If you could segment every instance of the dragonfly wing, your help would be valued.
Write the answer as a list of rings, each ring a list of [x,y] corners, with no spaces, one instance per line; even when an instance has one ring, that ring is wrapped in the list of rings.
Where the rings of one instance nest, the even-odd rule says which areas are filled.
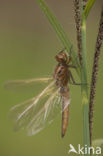
[[[43,129],[46,125],[50,124],[57,115],[60,111],[61,113],[61,98],[59,93],[59,89],[55,90],[51,96],[50,95],[48,99],[43,106],[38,112],[32,119],[28,125],[27,127],[28,135],[33,135],[37,133]]]
[[[11,109],[9,113],[10,120],[11,119],[12,119],[14,123],[14,130],[17,131],[22,128],[24,128],[26,124],[27,124],[32,113],[32,108],[35,108],[36,106],[36,102],[34,105],[35,100],[37,99],[35,98],[31,98],[33,99],[30,99],[13,107]]]
[[[12,89],[10,90],[14,89],[13,90],[27,86],[31,86],[30,85],[32,86],[36,84],[37,83],[47,83],[51,81],[52,80],[54,79],[51,77],[45,77],[43,78],[36,78],[32,79],[20,80],[10,80],[5,83],[5,88],[8,89]]]
[[[56,82],[52,81],[40,94],[33,98],[29,100],[15,106],[11,108],[10,113],[11,120],[12,118],[14,121],[14,126],[15,130],[18,130],[27,126],[27,125],[38,111],[39,110],[41,109],[42,105],[41,98],[42,100],[45,99],[47,97],[53,92],[54,88],[54,83]]]

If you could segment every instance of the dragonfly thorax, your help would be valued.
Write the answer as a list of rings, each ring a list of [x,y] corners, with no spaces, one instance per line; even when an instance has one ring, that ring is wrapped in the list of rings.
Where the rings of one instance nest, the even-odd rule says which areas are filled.
[[[67,86],[68,80],[69,79],[68,76],[68,66],[65,64],[58,64],[55,69],[54,76],[55,81],[56,79],[56,85],[60,87],[63,86]]]
[[[67,86],[68,80],[69,79],[68,72],[68,65],[70,61],[70,59],[65,52],[61,51],[63,52],[59,52],[56,56],[56,61],[57,59],[58,64],[55,69],[54,76],[55,81],[56,79],[56,85],[61,87],[62,86]]]

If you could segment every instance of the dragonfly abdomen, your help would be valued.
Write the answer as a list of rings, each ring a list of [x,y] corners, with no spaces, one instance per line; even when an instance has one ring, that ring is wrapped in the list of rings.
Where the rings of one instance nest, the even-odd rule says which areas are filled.
[[[68,105],[66,109],[65,107],[65,109],[62,113],[62,136],[63,138],[65,134],[68,126],[69,114],[69,107]],[[63,105],[63,107],[64,107],[64,106]]]
[[[69,116],[69,110],[70,98],[69,89],[67,87],[63,87],[62,89],[61,87],[62,102],[62,136],[63,138],[65,134],[68,126]]]

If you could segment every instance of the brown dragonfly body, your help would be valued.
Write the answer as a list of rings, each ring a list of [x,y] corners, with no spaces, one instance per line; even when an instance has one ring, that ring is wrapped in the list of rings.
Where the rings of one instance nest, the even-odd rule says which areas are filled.
[[[57,55],[56,56],[56,60],[58,61],[58,65],[56,67],[54,74],[54,78],[56,81],[57,88],[58,87],[60,87],[60,93],[62,100],[62,137],[64,136],[68,126],[69,115],[69,111],[70,95],[69,90],[68,86],[67,86],[70,79],[71,74],[70,73],[69,68],[68,70],[68,65],[70,61],[71,60],[67,57],[66,53],[62,52],[61,52]]]

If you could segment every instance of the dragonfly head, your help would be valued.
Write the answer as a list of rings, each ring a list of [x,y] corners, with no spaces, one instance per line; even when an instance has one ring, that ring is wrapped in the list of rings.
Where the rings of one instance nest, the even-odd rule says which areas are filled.
[[[64,52],[62,51],[58,53],[55,58],[56,58],[56,61],[60,63],[64,63],[68,64],[71,60],[71,58]]]

